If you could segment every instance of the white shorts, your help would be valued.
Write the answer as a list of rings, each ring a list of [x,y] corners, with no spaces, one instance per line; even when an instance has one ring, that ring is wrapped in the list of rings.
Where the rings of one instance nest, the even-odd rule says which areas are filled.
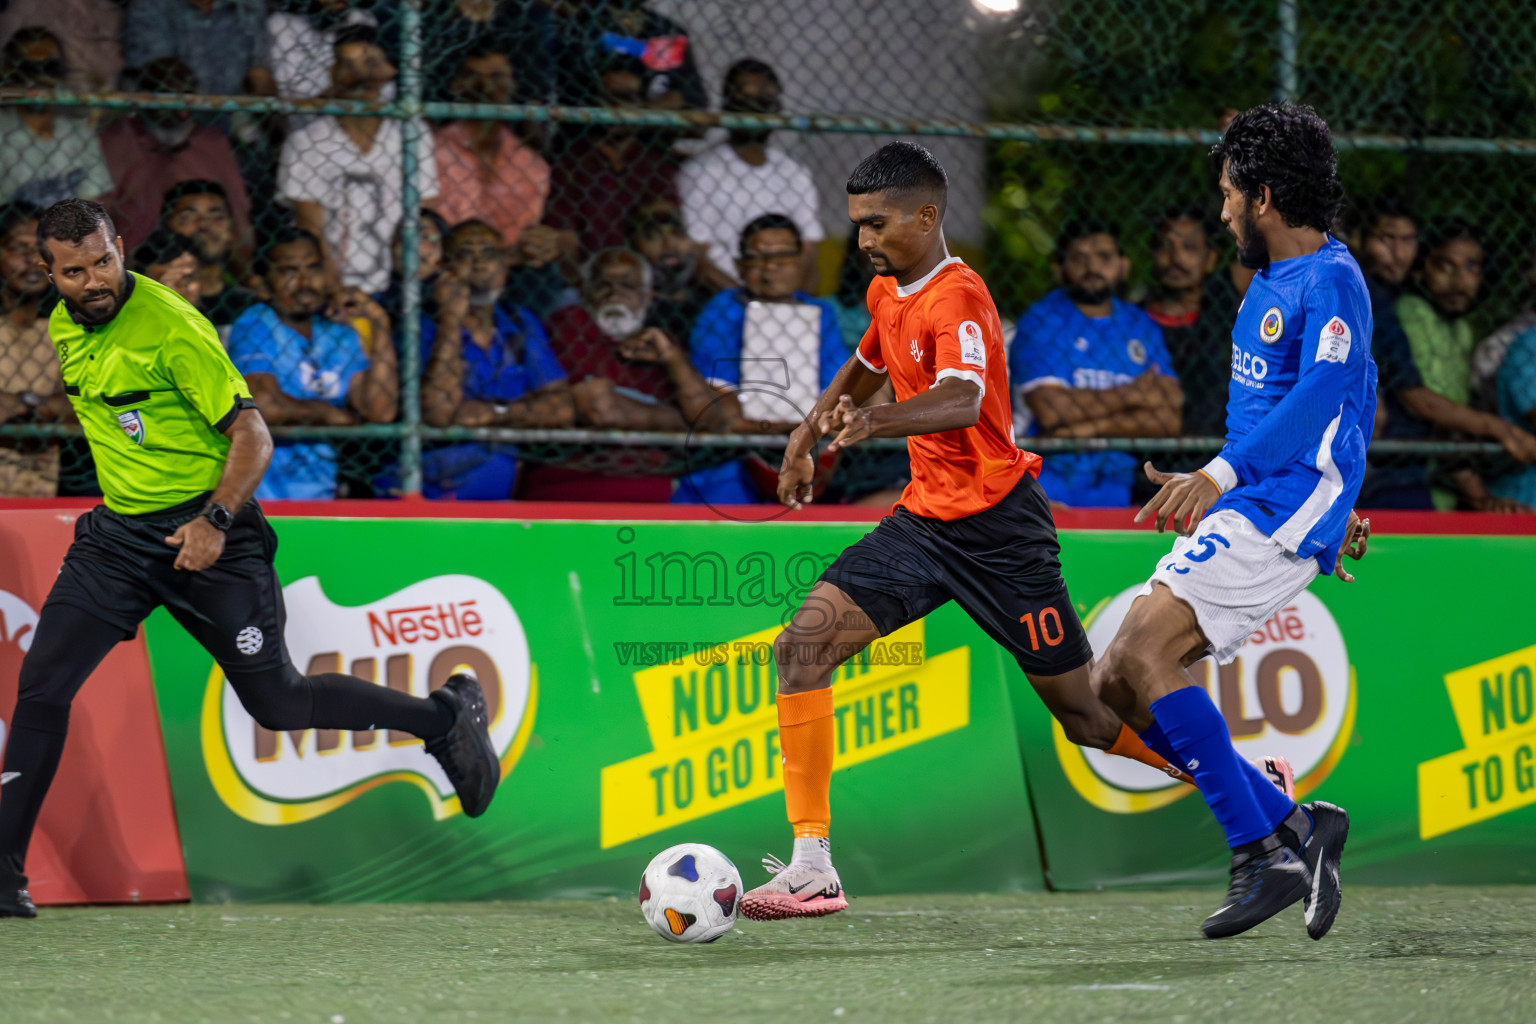
[[[1220,664],[1231,663],[1247,638],[1312,582],[1321,570],[1316,558],[1302,558],[1288,551],[1236,511],[1221,509],[1203,520],[1192,537],[1178,537],[1169,556],[1164,556],[1138,595],[1151,595],[1154,583],[1162,583],[1194,610],[1199,625],[1210,643],[1212,652]]]

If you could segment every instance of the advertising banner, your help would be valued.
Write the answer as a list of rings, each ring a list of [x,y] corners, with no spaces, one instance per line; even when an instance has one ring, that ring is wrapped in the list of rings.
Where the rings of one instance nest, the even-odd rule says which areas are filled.
[[[1292,761],[1300,793],[1344,805],[1352,817],[1345,865],[1348,880],[1359,884],[1536,882],[1536,694],[1536,537],[1374,536],[1352,585],[1324,576],[1248,638],[1234,663],[1218,668],[1209,658],[1189,668],[1223,713],[1241,755],[1282,754]],[[1196,791],[1144,766],[1072,746],[1029,694],[1028,681],[1014,668],[1009,673],[1023,759],[1039,822],[1049,885],[1067,889],[1225,878],[1228,859],[1219,829]],[[1063,567],[1097,653],[1105,649],[1141,585],[1171,546],[1171,538],[1142,533],[1065,533]]]
[[[143,636],[118,645],[86,683],[72,706],[67,746],[34,833],[26,866],[31,896],[40,904],[175,901],[189,897]],[[39,613],[73,535],[76,512],[40,511],[0,511],[0,751],[7,740],[22,660],[31,646]]]
[[[770,643],[824,567],[869,524],[725,524],[281,519],[277,567],[286,589],[289,652],[304,671],[345,671],[422,696],[462,665],[472,666],[485,688],[504,780],[492,808],[480,819],[465,819],[442,772],[414,738],[385,730],[269,732],[246,715],[210,658],[162,611],[146,623],[149,650],[192,890],[198,900],[450,900],[632,892],[649,857],[678,841],[708,842],[738,861],[750,886],[762,854],[789,855]],[[853,893],[1040,888],[1044,882],[1001,651],[953,606],[882,640],[836,674],[833,839],[844,882]]]

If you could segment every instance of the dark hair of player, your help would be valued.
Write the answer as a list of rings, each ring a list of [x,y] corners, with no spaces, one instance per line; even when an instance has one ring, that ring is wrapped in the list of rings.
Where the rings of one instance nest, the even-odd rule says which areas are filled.
[[[40,208],[29,202],[22,200],[15,200],[0,204],[0,238],[5,237],[18,225],[27,221],[38,219]]]
[[[46,264],[51,267],[54,259],[46,243],[51,239],[65,241],[77,245],[83,240],[105,226],[109,237],[116,238],[116,229],[106,209],[99,203],[77,198],[71,198],[55,203],[42,213],[38,220],[37,239],[39,248]]]
[[[886,193],[900,199],[915,197],[936,204],[942,217],[947,201],[947,175],[942,166],[930,151],[919,144],[907,141],[899,141],[886,144],[858,164],[847,181],[847,192],[851,195]]]
[[[206,194],[218,195],[229,207],[227,191],[221,183],[210,179],[189,179],[175,183],[165,194],[161,209],[162,218],[169,214],[174,204],[181,199],[190,196]]]
[[[747,256],[751,240],[758,232],[775,229],[787,230],[793,235],[797,248],[803,244],[801,232],[794,220],[784,214],[770,213],[758,217],[750,222],[743,228],[739,240],[739,254],[743,257]]]
[[[1054,256],[1058,261],[1064,259],[1068,249],[1073,243],[1082,239],[1101,234],[1109,236],[1115,243],[1117,251],[1123,252],[1119,240],[1120,230],[1118,224],[1097,218],[1085,217],[1069,220],[1059,232]]]
[[[132,254],[133,269],[140,273],[145,273],[150,266],[167,264],[189,252],[196,254],[195,242],[191,239],[162,227],[154,230],[135,249]]]
[[[360,43],[372,45],[378,45],[378,33],[376,28],[370,25],[362,24],[345,25],[336,30],[332,46],[333,50],[349,44]]]
[[[258,275],[265,276],[270,268],[272,252],[279,247],[300,242],[307,242],[313,246],[318,254],[323,253],[320,241],[313,233],[292,225],[284,225],[275,230],[260,250],[254,261],[253,268]]]
[[[1208,245],[1215,247],[1216,232],[1212,221],[1200,207],[1194,205],[1166,210],[1153,221],[1151,240],[1154,249],[1160,244],[1162,234],[1173,222],[1184,220],[1190,221],[1197,225],[1206,239]]]
[[[732,65],[726,72],[723,83],[724,91],[727,95],[731,93],[738,78],[750,74],[761,74],[770,80],[776,88],[782,88],[779,77],[774,69],[765,62],[755,58],[743,58]]]
[[[1269,187],[1275,208],[1289,228],[1306,227],[1327,233],[1345,196],[1337,171],[1337,160],[1328,126],[1311,106],[1262,104],[1236,115],[1211,153],[1219,174],[1223,164],[1234,188],[1250,201],[1260,198],[1263,186]]]

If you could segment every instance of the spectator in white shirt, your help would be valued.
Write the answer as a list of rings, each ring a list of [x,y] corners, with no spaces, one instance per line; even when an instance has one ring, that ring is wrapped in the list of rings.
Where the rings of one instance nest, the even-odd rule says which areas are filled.
[[[802,237],[802,288],[814,289],[816,278],[816,244],[826,237],[818,218],[819,198],[810,170],[770,144],[768,130],[732,128],[728,141],[711,147],[683,165],[676,178],[688,233],[694,240],[708,244],[708,268],[700,267],[702,277],[715,287],[734,287],[739,283],[732,275],[735,247],[745,225],[768,213],[784,213],[794,220]],[[756,59],[743,59],[732,66],[725,75],[723,112],[774,115],[780,111],[780,82],[772,67]]]
[[[342,284],[375,294],[388,286],[391,268],[391,242],[403,214],[402,181],[403,123],[396,119],[351,115],[318,117],[289,136],[284,145],[278,169],[278,197],[293,208],[296,225],[324,240],[327,262]],[[336,30],[331,97],[377,102],[384,87],[393,81],[397,72],[378,43],[374,28],[357,24]],[[421,124],[417,154],[417,185],[422,201],[434,199],[439,191],[431,131]]]
[[[319,0],[309,10],[272,10],[267,17],[267,29],[270,40],[272,70],[279,96],[289,99],[311,99],[325,95],[331,84],[329,71],[332,61],[335,34],[339,29],[353,25],[377,26],[373,15],[356,7],[353,0]]]

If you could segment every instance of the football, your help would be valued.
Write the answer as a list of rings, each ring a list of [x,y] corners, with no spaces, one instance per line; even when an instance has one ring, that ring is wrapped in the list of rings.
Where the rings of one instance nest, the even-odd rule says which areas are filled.
[[[647,922],[662,937],[675,942],[713,942],[735,926],[741,889],[739,872],[731,860],[719,851],[705,844],[685,843],[668,848],[657,855],[644,870],[639,888],[641,910]]]

